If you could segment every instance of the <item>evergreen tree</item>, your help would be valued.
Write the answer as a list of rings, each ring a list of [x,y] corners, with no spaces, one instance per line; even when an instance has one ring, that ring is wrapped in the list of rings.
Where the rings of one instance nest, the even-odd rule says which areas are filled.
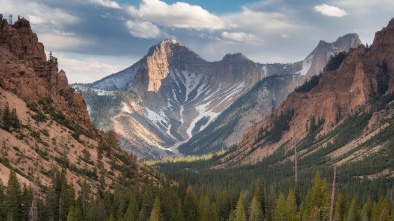
[[[297,220],[297,210],[296,195],[294,190],[291,190],[288,195],[286,202],[286,210],[287,216],[289,220]]]
[[[128,221],[136,221],[138,219],[138,215],[139,211],[137,201],[135,195],[132,195],[131,199],[126,212],[124,216],[123,215],[123,220]]]
[[[210,210],[210,201],[209,197],[207,193],[206,193],[201,197],[200,198],[199,203],[199,207],[200,221],[204,221],[204,220],[208,221],[209,220]]]
[[[10,129],[11,125],[11,119],[9,107],[8,103],[7,103],[4,110],[3,115],[3,129],[8,130]]]
[[[22,219],[21,214],[22,214],[21,201],[21,189],[15,172],[11,170],[10,176],[8,182],[7,189],[4,202],[5,204],[5,211],[7,211],[7,221],[8,219],[15,220],[20,220]]]
[[[351,203],[347,217],[347,221],[359,221],[360,219],[358,203],[357,197],[354,197],[351,202]]]
[[[73,206],[71,207],[67,216],[67,221],[82,221],[82,213],[81,208],[78,203],[76,206]]]
[[[184,204],[183,208],[184,208],[185,219],[189,221],[197,221],[199,220],[199,216],[198,211],[199,211],[198,197],[197,195],[191,187],[190,185],[185,196]]]
[[[263,215],[260,203],[255,196],[255,198],[254,196],[251,203],[250,214],[250,221],[258,221],[263,219]]]
[[[285,197],[282,192],[279,197],[277,202],[276,207],[274,211],[273,220],[276,221],[284,221],[289,220],[287,216],[287,211],[286,213],[287,207],[287,203]]]
[[[381,210],[379,218],[379,221],[390,221],[389,213],[388,210],[387,205],[385,201],[383,201],[381,205],[381,209],[379,210]]]
[[[20,126],[20,122],[16,112],[16,110],[14,107],[12,111],[11,110],[10,119],[10,127],[11,125],[14,129],[18,129]]]
[[[149,221],[162,221],[163,219],[161,209],[160,201],[159,197],[156,197],[154,202],[152,211],[150,216]]]
[[[270,187],[269,199],[268,197],[266,204],[265,219],[267,220],[271,220],[273,219],[273,215],[276,207],[276,194],[275,187],[276,186],[272,185]]]
[[[371,216],[371,199],[369,196],[368,199],[366,203],[364,205],[362,209],[360,217],[361,221],[369,221]]]
[[[239,199],[237,203],[235,217],[235,221],[245,221],[247,220],[246,215],[245,208],[244,206],[242,193],[241,192]]]
[[[212,202],[210,210],[210,221],[219,221],[219,217],[217,213],[217,210],[215,202]]]

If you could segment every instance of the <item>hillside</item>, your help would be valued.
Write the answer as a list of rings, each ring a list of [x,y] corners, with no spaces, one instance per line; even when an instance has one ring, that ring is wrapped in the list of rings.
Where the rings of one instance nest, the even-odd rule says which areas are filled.
[[[370,48],[361,46],[347,53],[340,53],[329,62],[319,80],[296,92],[291,93],[273,114],[268,116],[245,133],[242,141],[234,151],[218,161],[217,167],[229,167],[254,164],[267,161],[270,165],[294,160],[296,148],[297,158],[306,167],[313,165],[332,165],[350,167],[355,175],[372,179],[378,176],[392,176],[393,172],[392,163],[393,150],[391,141],[393,124],[393,93],[394,89],[392,68],[394,64],[393,52],[394,48],[394,20],[391,20],[387,27],[376,33],[374,42]]]
[[[260,64],[252,61],[240,53],[225,55],[221,61],[213,62],[207,62],[182,43],[175,40],[165,40],[150,49],[145,57],[127,69],[90,84],[78,85],[73,86],[84,96],[94,125],[105,130],[115,130],[119,135],[122,148],[133,152],[140,158],[147,159],[173,155],[177,153],[176,146],[192,138],[209,125],[220,114],[257,83],[267,77],[275,75],[279,77],[294,74],[293,81],[280,87],[285,94],[276,98],[267,98],[264,102],[272,99],[279,104],[285,97],[298,83],[315,74],[315,71],[324,66],[329,57],[341,51],[345,51],[360,44],[357,34],[348,34],[331,43],[321,42],[318,46],[305,60],[289,64]],[[240,137],[235,132],[230,135],[237,138],[225,141],[226,145],[231,145],[239,141]],[[253,119],[250,123],[241,122],[246,126],[239,125],[239,135],[253,123]],[[273,108],[269,108],[261,114],[270,114]],[[269,94],[276,94],[270,90]],[[262,119],[257,118],[255,122]]]
[[[320,41],[313,51],[302,61],[302,70],[296,73],[290,74],[275,74],[265,78],[256,84],[253,88],[243,95],[218,116],[216,120],[179,147],[180,152],[187,155],[194,155],[204,153],[215,152],[223,149],[227,149],[241,142],[243,133],[250,127],[262,120],[265,116],[271,114],[287,97],[294,89],[310,78],[316,79],[316,76],[323,71],[323,69],[331,57],[341,52],[345,52],[352,48],[354,48],[361,44],[357,34],[348,34],[339,38],[335,42],[329,43],[324,41]]]
[[[94,193],[99,189],[113,189],[120,176],[129,186],[142,187],[147,179],[156,180],[156,172],[140,162],[132,155],[119,148],[117,135],[113,132],[103,133],[92,126],[83,97],[70,88],[64,70],[58,70],[57,60],[51,53],[48,60],[45,54],[44,46],[38,42],[37,36],[32,31],[28,20],[21,18],[12,25],[8,24],[5,19],[0,22],[0,141],[1,149],[0,180],[2,184],[7,184],[11,171],[15,171],[20,181],[35,189],[36,193],[44,193],[46,189],[52,186],[54,177],[57,172],[64,171],[68,183],[76,190],[80,190],[82,183],[87,182]]]

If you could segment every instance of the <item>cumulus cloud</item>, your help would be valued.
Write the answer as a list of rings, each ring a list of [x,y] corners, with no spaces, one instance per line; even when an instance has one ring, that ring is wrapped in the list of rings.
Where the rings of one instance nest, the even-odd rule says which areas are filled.
[[[90,40],[86,40],[82,38],[80,38],[76,36],[72,33],[68,33],[59,31],[55,31],[51,33],[49,33],[39,34],[38,37],[41,42],[45,42],[45,46],[47,49],[54,50],[68,50],[77,49],[81,47],[93,45],[95,43]]]
[[[108,63],[104,61],[93,58],[89,58],[79,59],[78,60],[70,58],[67,58],[61,55],[59,57],[55,54],[58,58],[59,64],[59,68],[64,70],[66,72],[68,79],[70,83],[90,83],[93,81],[98,80],[110,74],[118,72],[126,68],[126,66],[116,65]]]
[[[152,39],[157,38],[163,35],[161,31],[157,26],[150,22],[136,22],[129,20],[131,21],[127,21],[126,24],[131,35],[135,37],[149,39],[154,38]]]
[[[218,30],[223,29],[225,25],[221,18],[210,13],[199,6],[193,5],[183,2],[177,2],[173,4],[169,5],[159,0],[143,0],[138,9],[131,5],[128,9],[129,14],[133,17],[140,20],[147,21],[151,22],[155,24],[169,27],[190,29],[201,30]]]
[[[346,16],[347,14],[345,10],[339,8],[334,6],[330,6],[326,4],[321,4],[323,5],[318,5],[314,7],[314,10],[321,13],[322,14],[326,16],[341,17]]]
[[[221,37],[225,40],[235,41],[249,43],[262,43],[262,40],[251,34],[249,34],[242,32],[222,32]]]
[[[242,12],[228,15],[224,16],[223,18],[228,24],[232,24],[232,29],[236,29],[245,32],[253,31],[256,36],[260,37],[268,35],[276,35],[285,31],[289,31],[294,30],[300,27],[300,26],[292,22],[295,21],[290,16],[283,13],[273,12],[269,12],[256,11],[244,6]]]
[[[57,8],[52,8],[44,4],[31,1],[22,1],[17,4],[13,1],[5,0],[2,3],[2,11],[6,11],[19,14],[23,17],[25,17],[30,21],[32,25],[49,24],[56,25],[60,26],[64,24],[74,24],[80,20],[77,17],[61,9]],[[20,4],[23,4],[23,7],[20,7]]]
[[[112,8],[117,9],[121,9],[120,5],[116,2],[115,1],[99,0],[90,0],[91,3],[92,1],[92,3],[100,5],[104,7]]]

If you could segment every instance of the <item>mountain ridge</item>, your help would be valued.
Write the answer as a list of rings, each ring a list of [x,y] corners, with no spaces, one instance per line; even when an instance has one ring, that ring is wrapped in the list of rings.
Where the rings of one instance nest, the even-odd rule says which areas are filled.
[[[296,74],[304,77],[297,77],[296,85],[309,77],[308,73],[312,60],[306,66],[304,61],[296,62],[292,64],[262,64],[253,62],[241,53],[226,54],[221,61],[209,62],[201,58],[189,48],[178,41],[172,40],[165,40],[150,48],[148,54],[125,71],[110,76],[91,84],[73,85],[76,89],[80,91],[88,102],[89,110],[95,125],[107,130],[115,127],[120,137],[123,148],[135,152],[139,158],[145,157],[147,152],[150,157],[168,156],[174,148],[170,149],[187,140],[210,124],[217,116],[243,94],[252,88],[256,83],[269,76],[276,75]],[[101,115],[96,110],[101,109],[100,105],[95,105],[91,100],[103,100],[107,98],[99,98],[100,94],[105,94],[112,97],[119,102],[114,106],[101,111],[111,112],[110,117]],[[347,50],[351,47],[350,43],[346,46],[325,49],[325,56],[332,56],[339,50]],[[122,100],[121,95],[115,95],[120,91],[125,91],[128,96],[127,100]],[[359,43],[358,35],[347,35],[355,37]],[[116,90],[108,90],[112,88]]]
[[[273,114],[268,116],[244,133],[243,139],[236,150],[220,160],[219,164],[224,167],[251,164],[259,162],[283,150],[288,159],[293,160],[292,156],[288,154],[297,148],[300,153],[300,157],[306,157],[324,148],[337,148],[330,151],[337,151],[341,148],[341,154],[333,154],[329,151],[324,155],[337,164],[350,161],[357,157],[355,152],[365,155],[373,154],[374,145],[366,145],[374,134],[379,134],[376,128],[380,121],[375,117],[381,115],[385,122],[391,122],[391,114],[386,114],[391,112],[390,99],[394,87],[391,67],[394,65],[394,58],[391,52],[394,51],[394,20],[391,20],[387,26],[376,33],[373,45],[369,49],[362,45],[344,54],[339,54],[330,61],[319,81],[307,92],[292,92]],[[349,118],[361,120],[362,124],[355,123],[354,127],[358,127],[357,137],[353,137],[351,141],[333,132],[340,130],[342,124],[346,126]],[[341,161],[344,155],[351,155],[345,161]],[[343,143],[336,144],[336,140],[344,139]],[[382,148],[388,148],[386,143],[381,143]],[[369,139],[360,139],[367,136]],[[352,146],[347,145],[353,142]]]

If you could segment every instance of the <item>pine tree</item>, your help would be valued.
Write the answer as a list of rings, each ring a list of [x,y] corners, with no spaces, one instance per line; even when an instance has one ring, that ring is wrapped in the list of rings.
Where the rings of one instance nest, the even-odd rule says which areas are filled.
[[[199,219],[199,213],[198,215],[199,208],[198,197],[197,195],[191,187],[190,185],[185,196],[184,204],[183,206],[184,210],[185,220],[192,221],[198,221]]]
[[[130,200],[130,202],[128,206],[127,210],[124,216],[123,215],[123,220],[132,221],[136,221],[138,219],[138,215],[139,211],[137,201],[135,195],[133,195]]]
[[[207,193],[205,193],[201,198],[200,196],[199,207],[200,221],[208,220],[206,221],[208,221],[210,212],[210,201],[209,197]]]
[[[368,199],[366,203],[364,205],[362,209],[360,217],[361,221],[368,221],[370,220],[371,212],[371,199],[369,196]]]
[[[267,220],[272,220],[273,218],[274,211],[276,207],[276,195],[275,186],[271,185],[270,188],[269,198],[268,199],[266,203],[265,218]]]
[[[4,110],[3,115],[3,129],[8,130],[10,129],[11,125],[11,120],[9,107],[8,103],[7,103]]]
[[[263,219],[263,215],[260,203],[256,197],[253,197],[251,204],[250,213],[250,221],[258,221]]]
[[[284,221],[288,220],[287,214],[286,209],[287,211],[287,203],[284,195],[282,194],[280,194],[277,202],[276,207],[274,211],[273,218],[274,221]]]
[[[235,220],[238,221],[245,221],[247,220],[246,215],[245,208],[244,206],[242,193],[241,192],[239,199],[237,203],[235,216]]]
[[[217,210],[215,202],[212,202],[210,210],[210,221],[219,221],[219,217],[217,213]]]
[[[387,205],[385,201],[383,201],[381,205],[381,209],[379,210],[381,210],[379,218],[379,221],[390,221],[389,217],[389,213],[387,207]]]
[[[288,195],[286,202],[286,213],[288,214],[287,216],[289,220],[296,220],[297,218],[297,210],[296,195],[294,190],[291,190]]]
[[[10,176],[8,182],[7,189],[5,197],[5,208],[7,212],[7,219],[17,220],[21,220],[22,219],[21,214],[22,214],[21,207],[21,192],[20,185],[17,178],[15,171],[11,171]]]
[[[152,211],[150,216],[149,221],[162,221],[163,219],[162,213],[161,211],[160,198],[158,197],[156,197],[154,202]]]
[[[20,126],[20,122],[16,112],[16,110],[14,107],[12,111],[11,110],[10,119],[10,127],[11,125],[14,129],[18,129]]]
[[[358,203],[357,197],[354,197],[351,202],[351,203],[348,214],[347,219],[347,221],[359,221],[360,219]]]

